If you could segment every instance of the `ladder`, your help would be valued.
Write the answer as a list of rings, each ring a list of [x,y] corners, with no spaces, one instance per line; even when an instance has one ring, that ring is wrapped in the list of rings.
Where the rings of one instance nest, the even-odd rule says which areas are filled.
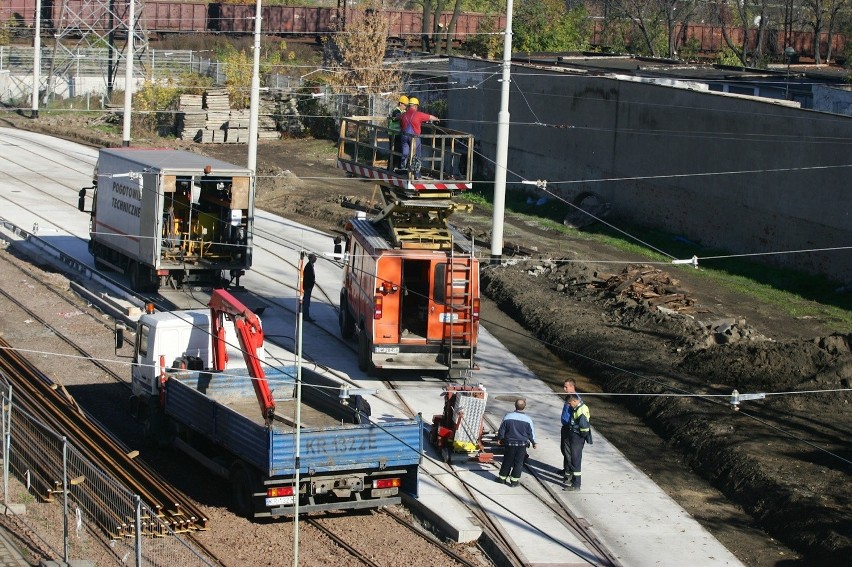
[[[470,371],[475,370],[473,336],[474,331],[472,285],[475,248],[472,239],[469,254],[455,254],[455,247],[451,246],[445,277],[445,305],[444,336],[447,343],[447,364],[450,379],[460,380],[464,383],[472,376]]]

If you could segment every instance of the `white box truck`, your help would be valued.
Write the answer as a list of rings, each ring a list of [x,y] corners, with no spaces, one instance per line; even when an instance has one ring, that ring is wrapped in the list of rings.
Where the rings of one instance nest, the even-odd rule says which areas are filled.
[[[239,278],[251,265],[255,186],[254,175],[247,168],[181,150],[138,148],[105,148],[100,150],[93,178],[89,249],[97,269],[108,268],[127,274],[134,290],[148,291],[167,286],[178,287],[186,285],[218,285]],[[79,208],[84,211],[87,187],[80,191]]]

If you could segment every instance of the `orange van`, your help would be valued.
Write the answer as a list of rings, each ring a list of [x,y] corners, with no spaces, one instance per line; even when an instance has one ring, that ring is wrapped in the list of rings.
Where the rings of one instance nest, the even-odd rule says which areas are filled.
[[[364,218],[355,218],[347,226],[347,251],[344,262],[343,286],[341,290],[339,321],[341,335],[345,338],[357,337],[359,369],[368,372],[378,369],[424,369],[462,371],[473,369],[479,321],[479,297],[478,260],[471,254],[457,253],[452,246],[396,247],[382,232],[382,226]]]

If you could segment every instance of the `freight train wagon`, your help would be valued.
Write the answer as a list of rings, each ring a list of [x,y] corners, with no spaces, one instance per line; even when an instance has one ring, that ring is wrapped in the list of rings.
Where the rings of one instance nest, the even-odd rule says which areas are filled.
[[[105,4],[88,0],[61,0],[42,0],[41,20],[42,32],[46,34],[51,33],[58,29],[77,28],[82,32],[89,30],[104,32],[114,28],[121,29],[121,22],[127,22],[128,1],[116,0],[111,15]],[[208,14],[210,4],[206,2],[157,2],[145,1],[141,17],[148,32],[204,32],[209,30]],[[37,0],[1,0],[0,5],[0,23],[9,22],[29,28],[35,26],[35,12]],[[66,8],[63,13],[63,4]]]
[[[263,32],[273,34],[288,34],[310,36],[319,36],[331,33],[345,26],[336,8],[321,7],[288,6],[263,6]],[[254,5],[220,4],[210,4],[211,29],[224,33],[248,34],[254,31],[254,16],[256,9]],[[388,37],[407,42],[420,40],[422,21],[422,11],[412,10],[383,10],[378,12],[389,21]],[[493,17],[480,13],[459,14],[453,38],[455,42],[460,43],[466,40],[468,36],[477,33],[483,22],[490,19],[495,20],[499,30],[505,27],[505,16]],[[446,29],[452,20],[452,12],[442,12],[439,21]],[[347,8],[345,21],[352,21],[360,11],[353,8]]]
[[[254,32],[255,5],[197,2],[158,1],[149,0],[143,4],[142,20],[150,33],[215,32],[233,34],[250,34]],[[65,0],[67,8],[63,16],[63,0],[42,0],[42,28],[45,33],[70,26],[85,30],[105,31],[120,26],[119,22],[126,21],[128,5],[126,0],[115,1],[112,15],[103,4],[89,0]],[[333,32],[340,20],[337,9],[332,7],[286,6],[263,6],[263,33],[317,37]],[[381,14],[388,18],[390,23],[389,37],[400,40],[419,40],[421,34],[422,10],[382,10]],[[0,22],[12,21],[27,28],[34,26],[36,0],[4,0],[0,5]],[[491,17],[478,13],[465,13],[457,18],[454,40],[459,43],[478,31],[483,22]],[[452,19],[452,12],[444,12],[438,21],[446,27]],[[348,7],[345,20],[350,22],[360,10]],[[495,18],[499,29],[505,28],[505,16]]]
[[[697,54],[703,57],[713,57],[727,47],[720,26],[701,24],[692,24],[681,29],[676,39],[676,49],[682,51],[693,38]],[[786,47],[790,46],[795,49],[799,57],[813,58],[813,32],[803,31],[793,31],[787,38],[782,32],[770,31],[765,40],[764,52],[772,58],[778,59],[782,57]],[[590,43],[593,48],[606,48],[609,44],[605,30],[607,23],[596,19]],[[845,45],[845,36],[835,33],[832,37],[832,54],[838,56],[842,55]],[[734,45],[741,46],[743,42],[743,30],[738,28],[728,28],[728,34]],[[820,36],[820,52],[825,59],[828,49],[828,34],[823,32]],[[757,42],[757,29],[751,29],[749,33],[749,52],[755,51]],[[627,44],[635,37],[639,37],[638,33],[628,29],[619,32]]]

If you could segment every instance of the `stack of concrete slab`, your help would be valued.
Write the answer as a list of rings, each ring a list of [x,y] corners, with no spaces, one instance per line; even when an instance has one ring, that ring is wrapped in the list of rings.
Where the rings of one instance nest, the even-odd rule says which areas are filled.
[[[250,110],[231,110],[229,119],[227,125],[227,143],[247,143],[250,123]]]
[[[209,142],[218,143],[226,143],[228,123],[230,116],[230,108],[229,95],[226,89],[213,89],[205,92],[204,97],[204,106],[207,111],[207,118],[205,130],[205,138],[209,138]]]
[[[192,139],[197,142],[206,143],[247,143],[250,121],[249,110],[231,110],[227,90],[223,89],[207,90],[203,95],[181,95],[177,123],[178,136],[184,139]],[[265,98],[260,101],[258,121],[258,139],[277,139],[281,136],[278,129],[279,99]],[[290,106],[295,110],[295,98]]]
[[[202,95],[197,95],[185,94],[180,96],[176,127],[177,136],[182,139],[200,139],[201,133],[206,127],[207,114],[203,107],[203,99]]]

